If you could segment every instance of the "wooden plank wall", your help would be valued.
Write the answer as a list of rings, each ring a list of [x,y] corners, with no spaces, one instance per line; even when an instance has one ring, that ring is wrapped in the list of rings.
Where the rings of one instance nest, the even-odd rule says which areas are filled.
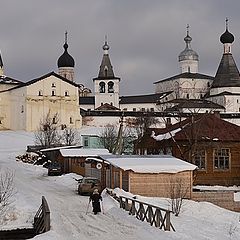
[[[171,189],[170,185],[173,184],[178,184],[181,182],[182,185],[181,188],[186,190],[187,193],[185,197],[188,198],[192,197],[191,196],[192,188],[192,171],[183,171],[185,172],[173,173],[175,174],[163,173],[156,174],[150,173],[138,173],[130,172],[129,175],[129,185],[131,193],[146,196],[165,197],[169,197]]]

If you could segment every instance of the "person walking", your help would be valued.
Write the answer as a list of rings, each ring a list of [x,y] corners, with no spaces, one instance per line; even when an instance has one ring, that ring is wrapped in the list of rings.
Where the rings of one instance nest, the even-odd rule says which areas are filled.
[[[93,201],[92,202],[93,211],[95,215],[99,212],[101,212],[100,199],[102,202],[102,197],[98,190],[99,189],[94,189],[93,193],[90,195],[89,202]]]

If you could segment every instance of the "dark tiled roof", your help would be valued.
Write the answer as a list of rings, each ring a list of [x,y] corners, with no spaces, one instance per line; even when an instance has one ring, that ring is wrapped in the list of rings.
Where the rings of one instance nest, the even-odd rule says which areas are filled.
[[[0,85],[1,83],[4,84],[21,84],[24,83],[20,81],[6,76],[0,76]]]
[[[106,103],[102,105],[95,109],[95,110],[99,111],[104,110],[118,110],[119,112],[120,109],[107,103]]]
[[[121,96],[120,99],[120,104],[124,104],[137,103],[155,103],[162,98],[173,92],[171,91],[169,92],[161,93],[146,95],[127,96]]]
[[[53,76],[54,76],[72,85],[76,87],[80,87],[79,86],[78,84],[67,79],[61,76],[54,72],[50,72],[50,73],[44,75],[40,77],[29,81],[25,83],[21,83],[21,84],[15,87],[11,88],[7,90],[4,91],[9,91],[19,88],[23,87],[28,86],[37,82],[48,77]]]
[[[238,69],[231,53],[227,53],[229,54],[223,54],[222,58],[219,65],[215,78],[212,84],[211,88],[226,87],[240,87],[240,78]]]
[[[213,114],[206,114],[194,121],[194,123],[188,125],[182,130],[177,133],[176,132],[175,139],[178,140],[186,140],[187,136],[189,136],[189,134],[193,134],[195,135],[197,139],[201,140],[211,140],[215,139],[217,141],[240,141],[240,127],[236,125],[229,122],[223,120],[219,117],[218,117]]]
[[[217,104],[211,101],[206,100],[202,99],[174,99],[174,100],[167,102],[170,103],[176,104],[174,107],[170,108],[169,108],[165,111],[175,111],[181,109],[187,108],[191,109],[192,108],[197,109],[201,109],[205,108],[209,109],[226,109],[221,105]]]
[[[189,136],[194,136],[195,140],[212,141],[240,141],[240,127],[227,121],[223,120],[215,114],[210,113],[202,114],[190,117],[182,121],[175,124],[171,125],[166,128],[152,128],[148,130],[141,140],[137,145],[139,146],[146,146],[146,144],[153,147],[157,145],[159,141],[157,141],[150,136],[154,130],[155,135],[165,134],[178,129],[180,130],[175,134],[174,139],[177,141],[188,141]],[[167,140],[162,140],[163,141]]]
[[[93,96],[86,96],[84,97],[80,97],[79,99],[79,103],[82,105],[86,104],[87,105],[91,104],[95,104],[95,97]]]
[[[211,95],[210,94],[206,95],[206,97],[210,97],[221,96],[228,96],[226,95],[239,96],[240,94],[240,93],[233,93],[226,91],[220,93],[219,94]]]
[[[182,78],[186,78],[199,79],[207,79],[214,80],[214,77],[211,76],[198,73],[194,73],[184,72],[186,73],[182,73],[168,78],[160,80],[156,82],[154,82],[154,84],[166,81]]]

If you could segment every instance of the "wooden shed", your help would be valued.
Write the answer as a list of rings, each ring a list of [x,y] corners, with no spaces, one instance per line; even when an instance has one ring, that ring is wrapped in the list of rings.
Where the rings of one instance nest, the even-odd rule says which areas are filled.
[[[106,187],[114,188],[118,187],[131,193],[146,196],[169,197],[170,192],[173,187],[181,187],[182,191],[186,191],[185,198],[191,198],[193,179],[193,171],[198,167],[174,157],[166,155],[107,155],[105,156],[100,156],[105,164],[103,164],[102,172],[105,177]]]
[[[71,173],[71,172],[79,174],[85,176],[90,176],[98,174],[98,178],[102,177],[100,176],[101,172],[100,170],[96,168],[96,161],[94,162],[85,162],[86,158],[92,157],[96,158],[103,154],[110,154],[108,150],[107,149],[87,148],[82,148],[78,149],[60,149],[57,161],[60,162],[63,167],[63,172],[66,173]],[[92,171],[94,171],[97,173],[92,173]]]

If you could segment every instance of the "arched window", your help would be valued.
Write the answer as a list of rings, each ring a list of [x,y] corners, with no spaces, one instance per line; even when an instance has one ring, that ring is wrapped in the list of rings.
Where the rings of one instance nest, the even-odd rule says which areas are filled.
[[[101,93],[105,93],[105,83],[104,82],[100,82],[99,85],[99,92]]]
[[[111,80],[109,83],[108,81],[108,93],[114,93],[114,84]]]
[[[108,75],[108,67],[106,65],[104,68],[104,76],[107,77]]]
[[[66,90],[65,92],[65,96],[69,96],[69,92]]]

